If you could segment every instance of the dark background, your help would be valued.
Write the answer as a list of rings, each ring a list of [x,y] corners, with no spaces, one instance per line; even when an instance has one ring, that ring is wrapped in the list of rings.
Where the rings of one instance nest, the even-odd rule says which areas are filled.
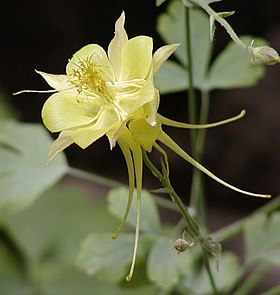
[[[126,29],[130,38],[140,34],[153,36],[156,49],[163,44],[155,29],[157,16],[166,9],[166,5],[156,8],[153,0],[129,1],[93,1],[77,1],[32,0],[28,1],[5,1],[0,7],[1,66],[0,75],[0,89],[9,97],[11,102],[19,112],[24,122],[41,122],[40,113],[42,106],[48,95],[42,94],[26,94],[12,98],[11,93],[23,89],[48,89],[46,83],[33,70],[37,69],[51,73],[64,73],[68,58],[85,44],[97,43],[106,48],[113,36],[114,24],[123,9],[126,13]],[[246,190],[262,193],[272,193],[274,197],[280,193],[279,168],[280,163],[279,138],[280,83],[279,76],[280,66],[267,67],[267,75],[258,86],[248,89],[212,92],[209,121],[215,121],[236,115],[242,108],[247,110],[247,116],[236,123],[210,130],[207,136],[204,164],[213,172],[230,183]],[[216,3],[212,6],[217,10],[237,11],[229,20],[239,35],[250,34],[266,38],[276,49],[280,50],[280,6],[278,0],[258,1],[229,0]],[[84,151],[75,146],[69,147],[66,151],[70,165],[91,171],[126,182],[126,173],[124,160],[117,147],[111,153],[105,137]],[[267,200],[259,200],[241,195],[223,187],[210,179],[205,178],[209,207],[227,211],[231,210],[243,214],[265,203]],[[187,199],[190,190],[191,166],[170,153],[171,176],[174,186],[179,193]],[[160,113],[185,120],[187,112],[186,93],[162,96]],[[170,135],[189,151],[188,131],[181,132],[172,129]],[[215,54],[225,46],[229,38],[223,29],[218,27]],[[145,170],[144,183],[150,188],[158,187],[158,183],[153,181],[150,173]]]

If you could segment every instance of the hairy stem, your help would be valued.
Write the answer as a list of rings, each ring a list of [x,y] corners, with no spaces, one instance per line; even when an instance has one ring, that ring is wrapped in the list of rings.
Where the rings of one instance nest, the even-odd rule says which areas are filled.
[[[227,32],[235,43],[240,47],[246,50],[249,50],[249,46],[246,45],[237,35],[228,22],[211,8],[210,7],[204,0],[189,0],[193,3],[199,6],[208,13],[209,16],[212,17],[225,28]]]
[[[212,272],[210,267],[208,254],[203,244],[204,238],[201,236],[199,227],[197,223],[193,217],[189,213],[186,207],[182,201],[173,188],[168,177],[164,176],[153,164],[148,157],[145,151],[142,149],[143,155],[143,159],[146,165],[150,170],[159,180],[169,193],[170,196],[173,201],[178,207],[186,223],[186,230],[191,237],[195,240],[199,241],[200,246],[202,250],[203,255],[203,259],[209,279],[213,291],[213,295],[218,295],[218,291],[216,286]]]

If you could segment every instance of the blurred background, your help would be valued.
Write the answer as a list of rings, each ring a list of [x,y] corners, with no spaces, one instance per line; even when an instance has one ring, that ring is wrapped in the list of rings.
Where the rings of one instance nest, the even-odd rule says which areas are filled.
[[[65,1],[44,0],[14,1],[1,2],[0,13],[1,59],[0,90],[18,112],[21,119],[26,122],[41,122],[40,112],[44,102],[47,98],[48,94],[24,94],[13,98],[12,93],[24,89],[48,89],[48,85],[33,71],[36,69],[51,73],[64,73],[67,60],[79,49],[88,43],[97,43],[106,48],[113,36],[114,24],[123,9],[126,13],[126,28],[129,38],[141,34],[148,35],[154,38],[154,47],[158,49],[163,43],[156,31],[157,16],[166,10],[166,5],[157,8],[153,0],[129,1],[99,1],[93,0]],[[230,117],[237,114],[244,108],[247,112],[246,118],[229,125],[211,129],[207,134],[204,164],[209,169],[228,182],[246,190],[262,193],[271,193],[274,197],[280,193],[279,171],[280,159],[279,145],[280,100],[279,65],[267,68],[267,74],[258,85],[252,88],[213,92],[211,96],[210,122]],[[280,4],[278,0],[258,1],[227,0],[212,5],[219,11],[237,11],[229,20],[238,35],[249,34],[263,37],[268,40],[273,47],[280,50],[280,25],[279,18]],[[103,138],[84,151],[75,146],[68,147],[66,153],[71,166],[87,170],[125,182],[127,181],[126,170],[123,157],[117,147],[111,153],[107,139]],[[209,207],[212,212],[212,228],[218,227],[219,220],[214,217],[217,210],[229,220],[248,213],[267,201],[247,197],[228,190],[210,179],[205,178]],[[191,171],[192,167],[175,155],[170,154],[171,180],[176,190],[187,200],[190,191]],[[187,109],[186,92],[161,97],[160,113],[174,119],[187,121]],[[169,133],[185,150],[190,151],[189,132],[170,129]],[[218,26],[214,56],[231,40],[222,28]],[[145,171],[144,183],[147,188],[156,188],[160,185],[153,179],[149,171]]]

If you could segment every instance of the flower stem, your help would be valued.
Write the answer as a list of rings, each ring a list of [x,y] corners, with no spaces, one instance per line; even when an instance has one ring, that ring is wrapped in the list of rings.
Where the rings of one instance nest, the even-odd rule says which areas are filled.
[[[228,22],[211,8],[210,7],[204,0],[189,0],[193,3],[199,6],[208,13],[209,16],[212,17],[218,22],[225,28],[227,32],[235,43],[240,47],[246,50],[249,50],[250,46],[247,46],[236,34]]]
[[[68,167],[68,169],[67,174],[74,177],[88,181],[107,187],[112,188],[122,186],[124,186],[125,185],[120,182],[116,181],[93,173],[70,167]]]
[[[168,177],[164,176],[153,164],[148,157],[146,152],[142,149],[143,155],[143,159],[146,165],[150,170],[159,180],[167,191],[168,191],[171,198],[176,204],[180,210],[181,213],[186,223],[186,230],[191,237],[195,240],[199,241],[200,246],[202,250],[203,255],[203,259],[209,279],[213,291],[213,295],[218,295],[218,291],[210,267],[208,254],[203,244],[204,238],[201,236],[199,227],[197,223],[193,217],[189,214],[188,210],[182,201],[173,188]]]
[[[267,204],[261,207],[248,216],[237,221],[215,232],[211,233],[211,237],[212,237],[216,240],[221,241],[225,241],[230,239],[241,232],[243,228],[244,222],[249,218],[250,218],[255,215],[261,213],[267,214],[268,215],[275,211],[280,209],[280,196],[275,199]]]
[[[259,282],[263,277],[266,272],[270,269],[270,265],[267,263],[262,263],[264,264],[260,264],[255,270],[253,270],[249,277],[245,279],[245,280],[233,294],[234,295],[244,295],[251,294],[254,289]]]
[[[206,220],[207,218],[206,214],[205,195],[203,183],[203,174],[198,170],[194,168],[193,172],[191,188],[191,207],[196,205],[197,217],[198,221],[201,226],[207,231],[207,224]],[[209,91],[203,91],[202,93],[200,111],[199,124],[204,124],[208,121],[209,105],[210,102],[209,97]],[[200,162],[202,161],[206,135],[206,129],[197,130],[197,134],[195,147],[196,153],[196,160]]]
[[[191,32],[190,23],[190,10],[187,6],[185,9],[185,16],[186,38],[186,51],[188,67],[188,109],[189,119],[190,123],[195,124],[197,123],[197,110],[196,103],[195,90],[193,84],[193,69],[192,62],[191,41],[191,37],[190,30]],[[196,134],[196,130],[191,130],[192,144],[194,150]]]

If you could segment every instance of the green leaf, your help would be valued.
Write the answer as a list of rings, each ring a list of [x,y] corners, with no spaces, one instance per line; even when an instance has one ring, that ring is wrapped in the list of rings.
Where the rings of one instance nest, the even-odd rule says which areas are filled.
[[[48,151],[52,141],[47,132],[42,126],[33,124],[26,124],[9,121],[1,124],[0,129],[0,209],[17,210],[22,209],[32,203],[40,194],[53,185],[64,175],[67,169],[66,159],[62,153],[57,159],[47,166],[47,161]]]
[[[175,92],[184,91],[188,88],[188,73],[186,69],[182,66],[179,64],[172,61],[167,60],[161,67],[157,74],[156,74],[154,82],[155,82],[155,86],[160,90],[161,94],[171,93]]]
[[[96,279],[95,277],[90,277],[86,275],[77,269],[64,265],[55,264],[50,261],[42,266],[41,271],[46,273],[55,270],[55,275],[40,283],[40,289],[43,295],[75,295],[79,294],[84,295],[129,295],[143,295],[141,294],[151,295],[155,294],[155,288],[151,285],[143,285],[137,288],[122,288],[116,285]],[[42,276],[46,278],[46,274]]]
[[[97,275],[103,279],[109,281],[118,281],[124,278],[127,273],[127,266],[131,261],[134,242],[134,234],[126,234],[122,233],[116,240],[112,240],[112,234],[108,233],[95,233],[90,235],[85,239],[81,245],[80,251],[78,255],[78,264],[81,268],[85,270],[87,274],[92,275]]]
[[[161,228],[159,214],[152,194],[143,189],[142,194],[141,217],[141,225],[140,227],[143,232],[154,233],[159,233]],[[126,207],[129,193],[127,188],[123,187],[118,188],[111,189],[108,195],[108,209],[110,213],[122,220]],[[134,227],[136,220],[136,194],[134,194],[132,203],[130,211],[127,220],[128,224]]]
[[[66,189],[58,188],[54,188],[48,191],[31,206],[26,209],[15,214],[10,214],[7,212],[3,212],[0,217],[0,224],[9,234],[11,238],[22,252],[28,264],[32,267],[36,267],[48,253],[57,256],[59,260],[74,264],[75,260],[74,258],[79,249],[80,241],[91,232],[107,231],[111,231],[115,229],[116,219],[109,215],[104,204],[97,200],[91,200],[85,196],[85,194],[79,190],[70,186]]]
[[[168,0],[156,0],[156,6],[160,6],[162,4],[166,1]]]
[[[5,94],[3,94],[3,92],[0,88],[0,120],[1,122],[6,120],[8,119],[12,119],[17,117],[16,111],[14,110],[8,101],[8,100]]]
[[[0,262],[1,260],[0,267],[0,295],[11,295],[15,294],[20,295],[32,295],[31,286],[29,286],[27,282],[25,282],[23,273],[21,272],[18,264],[10,251],[3,245],[0,240]]]
[[[194,85],[199,88],[203,81],[207,70],[211,51],[211,45],[209,41],[209,20],[205,13],[198,9],[190,9],[190,26],[191,30],[190,34],[193,70]],[[170,3],[167,9],[167,13],[160,15],[158,19],[157,29],[162,38],[167,44],[176,43],[181,43],[181,46],[175,51],[175,55],[184,67],[182,68],[185,72],[187,65],[185,31],[185,10],[180,2],[174,1]],[[172,81],[170,82],[166,79],[165,92],[174,92],[173,90]],[[163,75],[170,78],[173,76],[168,71]],[[164,71],[162,67],[159,71]],[[171,89],[167,90],[170,85]],[[169,68],[165,68],[165,70]],[[160,92],[161,88],[159,88]]]
[[[261,64],[254,64],[250,62],[250,58],[249,54],[246,50],[242,49],[236,45],[232,40],[224,50],[220,53],[211,66],[208,74],[202,87],[208,90],[217,89],[221,89],[238,88],[251,86],[256,84],[264,75],[265,67]],[[249,45],[254,37],[245,36],[240,39],[245,43]],[[261,39],[256,39],[256,42],[264,45],[265,41]]]
[[[220,256],[219,271],[215,271],[215,259],[210,259],[210,265],[214,279],[220,294],[228,294],[228,293],[238,280],[240,275],[240,265],[236,256],[236,255],[230,252],[222,252],[224,253]],[[182,283],[182,293],[180,294],[185,294],[186,290],[191,292],[191,294],[212,295],[213,291],[211,285],[209,281],[209,277],[204,267],[199,273],[192,272],[191,276],[186,276]]]
[[[249,264],[262,260],[266,261],[280,265],[280,213],[278,212],[269,217],[264,214],[259,214],[247,220],[244,226],[244,233],[246,257],[246,263]]]
[[[187,250],[187,251],[179,255],[175,250],[170,248],[170,239],[166,237],[159,237],[156,241],[151,250],[149,254],[147,265],[147,272],[148,276],[152,282],[162,289],[166,290],[170,290],[177,285],[181,278],[183,274],[188,275],[192,271],[193,265],[193,258],[191,254],[191,250]]]

